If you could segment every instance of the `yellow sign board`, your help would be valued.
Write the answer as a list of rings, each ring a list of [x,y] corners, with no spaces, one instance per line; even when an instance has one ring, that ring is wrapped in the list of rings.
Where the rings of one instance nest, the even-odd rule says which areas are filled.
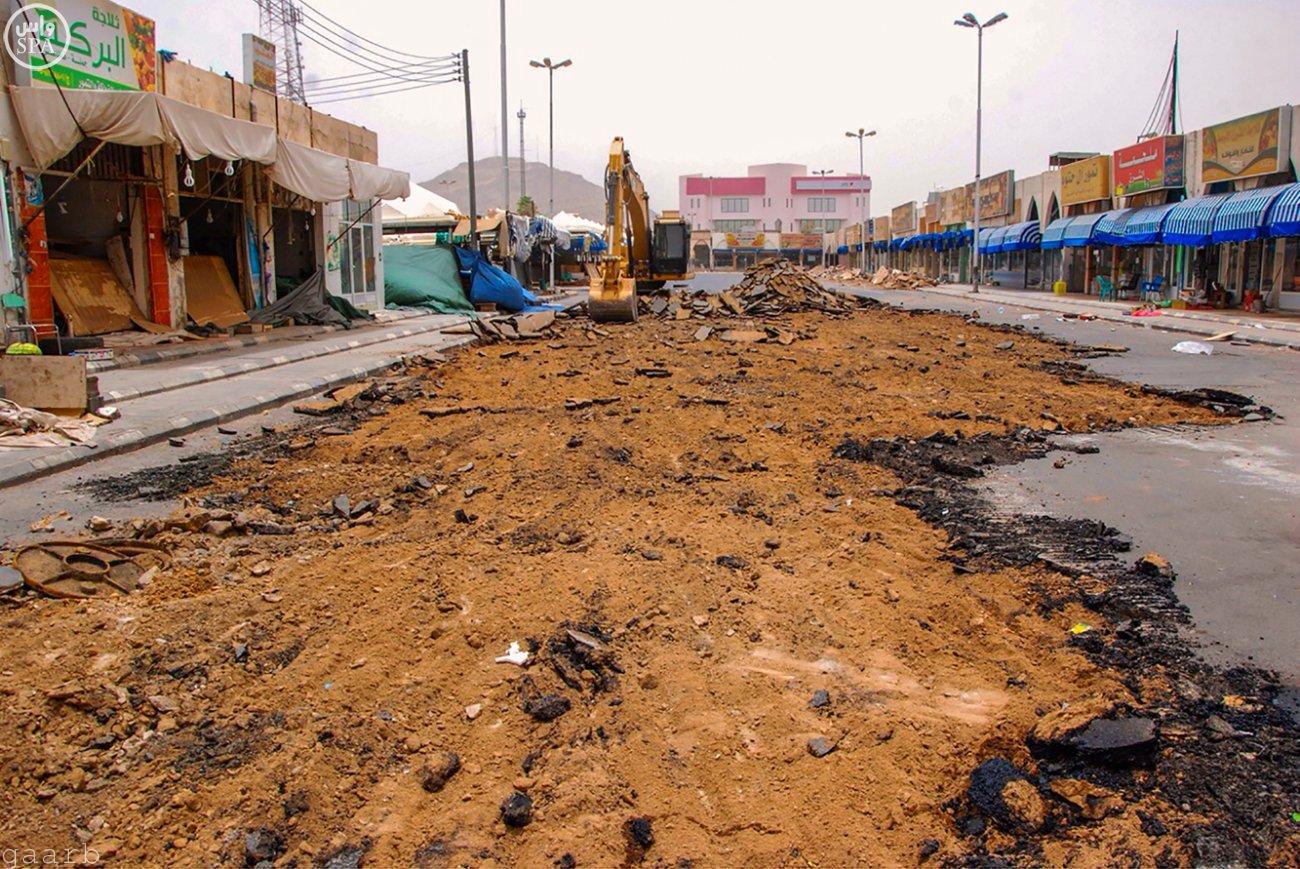
[[[1204,183],[1263,175],[1281,171],[1282,138],[1286,132],[1282,123],[1283,108],[1266,111],[1205,128],[1202,132],[1202,179]]]
[[[873,221],[873,240],[878,241],[889,241],[891,237],[890,217],[876,217]]]
[[[1067,164],[1061,167],[1061,188],[1060,203],[1064,206],[1105,199],[1110,197],[1110,155],[1104,154]]]

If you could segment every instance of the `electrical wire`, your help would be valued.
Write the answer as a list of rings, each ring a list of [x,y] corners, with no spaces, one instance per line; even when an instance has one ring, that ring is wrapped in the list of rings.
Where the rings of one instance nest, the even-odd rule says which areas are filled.
[[[426,83],[408,84],[403,86],[381,91],[347,96],[336,96],[313,101],[313,105],[320,105],[343,101],[385,95],[418,89],[448,82],[428,82]]]
[[[444,68],[456,67],[458,60],[458,55],[450,55],[437,63],[418,64],[402,67],[393,67],[393,71],[404,71],[415,72],[434,71]],[[367,72],[359,72],[341,75],[315,78],[311,84],[316,85],[327,83],[342,82],[384,74]]]
[[[381,95],[390,92],[450,83],[457,81],[457,77],[443,77],[414,83],[402,83],[394,82],[386,86],[365,88],[353,90],[343,90],[322,94],[319,99],[313,98],[313,102],[321,102],[344,98],[352,98]]]
[[[391,76],[380,75],[373,77],[351,81],[342,81],[319,85],[315,84],[307,85],[305,89],[309,94],[322,95],[332,92],[376,86],[383,86],[398,81],[409,81],[414,82],[451,76],[458,77],[460,73],[459,65],[453,65],[423,72],[420,76],[398,78]]]
[[[355,53],[350,53],[329,42],[317,38],[314,32],[304,28],[300,31],[305,38],[333,54],[351,62],[373,73],[386,74],[393,79],[416,82],[421,80],[418,76],[405,73],[398,68],[379,66],[363,60]]]
[[[337,21],[303,0],[297,0],[298,5],[308,11],[303,13],[303,17],[316,18],[318,24],[327,29],[331,25],[345,34],[359,41],[368,43],[382,50],[389,55],[400,55],[411,58],[435,60],[439,58],[406,52],[383,45],[360,34]]]

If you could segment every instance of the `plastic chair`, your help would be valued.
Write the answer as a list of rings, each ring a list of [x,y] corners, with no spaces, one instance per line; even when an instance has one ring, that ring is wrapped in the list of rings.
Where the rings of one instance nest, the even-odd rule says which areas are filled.
[[[1163,293],[1164,275],[1157,275],[1154,279],[1142,282],[1140,287],[1142,300],[1147,301],[1160,301],[1163,297]],[[1151,296],[1150,300],[1147,296]]]
[[[1107,277],[1098,275],[1094,280],[1097,286],[1099,299],[1103,301],[1110,300],[1114,300],[1117,298],[1115,286],[1111,280]]]
[[[26,302],[23,296],[15,292],[0,293],[0,336],[3,340],[0,349],[11,344],[11,334],[15,333],[21,336],[30,335],[31,344],[39,344],[38,324],[25,321]],[[61,338],[54,323],[49,323],[53,329],[58,353],[62,354]],[[17,322],[10,322],[12,312]]]

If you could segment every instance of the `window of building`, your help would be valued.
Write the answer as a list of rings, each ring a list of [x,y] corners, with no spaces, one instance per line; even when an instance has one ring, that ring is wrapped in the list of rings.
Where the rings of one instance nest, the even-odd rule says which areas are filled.
[[[799,232],[804,233],[831,232],[838,230],[845,222],[840,219],[802,219],[798,221]]]
[[[809,213],[834,213],[836,210],[836,201],[834,197],[809,197],[808,202],[808,209]]]
[[[348,297],[375,293],[374,210],[367,212],[370,204],[346,199],[343,203],[343,213],[337,229],[341,294]]]
[[[722,219],[713,221],[713,230],[720,232],[736,232],[748,230],[757,229],[758,221],[751,219]]]
[[[749,210],[749,201],[747,197],[721,197],[721,213],[747,213]]]

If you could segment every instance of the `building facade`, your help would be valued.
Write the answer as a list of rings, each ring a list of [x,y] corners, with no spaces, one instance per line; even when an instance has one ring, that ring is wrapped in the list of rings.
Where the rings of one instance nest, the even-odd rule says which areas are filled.
[[[130,59],[110,88],[75,70],[55,71],[62,90],[2,58],[6,93],[0,100],[0,175],[4,187],[3,290],[23,297],[24,319],[42,334],[88,335],[134,327],[149,330],[182,328],[218,296],[242,311],[262,307],[319,271],[328,290],[364,308],[383,306],[380,199],[405,194],[409,176],[379,167],[377,134],[245,82],[198,68],[154,47],[153,22],[107,1],[84,15],[100,25],[131,20]],[[73,3],[65,14],[80,15]]]
[[[871,177],[858,175],[810,174],[806,165],[791,163],[749,165],[746,175],[722,177],[691,174],[679,178],[679,209],[696,233],[710,233],[706,263],[703,236],[695,235],[694,258],[699,265],[744,265],[764,255],[796,256],[810,262],[821,262],[825,235],[862,221],[870,212]]]

